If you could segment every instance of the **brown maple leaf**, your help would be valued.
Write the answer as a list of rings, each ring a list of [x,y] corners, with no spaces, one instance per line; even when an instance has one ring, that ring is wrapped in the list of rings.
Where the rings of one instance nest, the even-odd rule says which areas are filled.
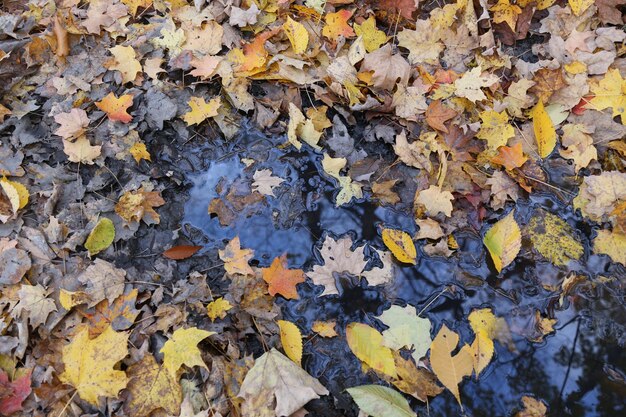
[[[554,70],[543,68],[535,73],[533,80],[536,84],[531,87],[529,91],[536,95],[541,101],[546,102],[557,91],[567,85],[563,76],[562,69],[559,68]]]
[[[398,14],[408,20],[414,20],[412,16],[417,9],[417,4],[416,0],[377,0],[378,10],[384,11],[391,14],[396,15]]]
[[[305,281],[304,272],[300,269],[287,269],[287,259],[285,254],[280,257],[275,258],[270,267],[262,269],[263,280],[269,284],[268,292],[273,296],[280,294],[288,299],[298,299],[299,297],[297,292],[296,285]]]
[[[450,149],[453,159],[454,160],[464,162],[474,160],[473,153],[479,153],[481,150],[476,141],[473,141],[474,133],[469,130],[465,132],[459,127],[455,125],[451,125],[448,132],[443,135],[443,139]]]
[[[448,129],[444,123],[453,118],[457,115],[457,112],[450,108],[446,106],[444,106],[440,99],[435,101],[431,102],[428,108],[425,113],[426,119],[426,123],[434,129],[448,134]]]

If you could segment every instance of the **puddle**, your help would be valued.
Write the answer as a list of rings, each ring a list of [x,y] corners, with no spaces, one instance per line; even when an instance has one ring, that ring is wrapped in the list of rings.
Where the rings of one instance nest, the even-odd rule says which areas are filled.
[[[473,339],[466,317],[473,308],[491,307],[496,315],[506,317],[513,332],[513,351],[497,342],[495,359],[477,381],[466,379],[461,390],[466,414],[473,416],[507,416],[519,409],[522,395],[532,395],[549,403],[550,416],[614,416],[625,411],[626,385],[618,380],[626,369],[625,344],[626,315],[624,292],[625,269],[587,251],[582,262],[574,263],[569,267],[599,283],[575,296],[574,305],[566,309],[559,308],[559,296],[542,289],[541,282],[558,282],[570,272],[542,260],[533,261],[531,256],[520,258],[503,276],[497,277],[478,234],[470,231],[454,233],[460,248],[452,258],[428,257],[420,249],[417,266],[396,266],[394,283],[386,288],[348,285],[342,295],[318,297],[322,290],[308,282],[299,286],[300,300],[277,299],[285,319],[295,322],[306,334],[314,320],[337,320],[341,336],[333,339],[313,338],[304,346],[303,368],[322,382],[338,399],[337,407],[345,410],[345,415],[357,416],[344,388],[367,383],[383,383],[362,372],[361,365],[348,349],[343,332],[344,324],[360,320],[382,330],[383,326],[374,318],[391,305],[413,305],[438,328],[444,321],[458,331],[465,342]],[[219,151],[206,170],[188,174],[192,185],[185,205],[184,230],[199,230],[204,236],[202,243],[190,233],[189,238],[208,248],[222,248],[227,240],[239,235],[242,247],[253,249],[260,266],[268,266],[275,257],[287,253],[290,267],[308,270],[316,261],[314,248],[328,232],[334,236],[350,234],[355,242],[366,243],[372,248],[384,248],[379,232],[379,225],[402,229],[413,235],[416,229],[412,215],[363,200],[337,208],[334,204],[335,183],[321,169],[321,155],[309,150],[298,152],[278,149],[283,139],[271,139],[249,131]],[[273,174],[285,180],[275,191],[276,198],[270,197],[247,217],[239,216],[228,226],[221,225],[218,217],[208,215],[207,208],[213,199],[224,197],[226,189],[232,184],[252,182],[252,175],[258,169],[271,169]],[[521,220],[528,220],[535,209],[541,207],[559,216],[584,233],[583,241],[588,242],[593,229],[554,196],[538,194],[527,200],[520,199],[516,211]],[[514,333],[530,326],[536,310],[551,314],[558,319],[555,332],[537,344]],[[435,398],[426,406],[416,401],[412,403],[419,415],[459,415],[458,405],[448,392]],[[257,162],[251,167],[246,167],[241,158],[254,158]],[[618,278],[611,283],[598,282],[600,276]],[[327,410],[322,415],[341,415]],[[529,253],[531,248],[523,247],[521,253]]]

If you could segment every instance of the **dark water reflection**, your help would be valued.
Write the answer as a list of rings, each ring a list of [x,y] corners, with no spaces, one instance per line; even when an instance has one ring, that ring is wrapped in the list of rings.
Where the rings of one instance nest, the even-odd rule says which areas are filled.
[[[528,395],[545,400],[552,416],[626,416],[626,386],[621,376],[626,370],[625,340],[626,316],[624,289],[626,275],[623,267],[608,262],[607,257],[590,255],[588,248],[582,262],[572,263],[567,271],[531,256],[529,247],[524,247],[518,260],[499,277],[487,258],[481,236],[472,230],[454,233],[460,248],[452,258],[428,257],[421,252],[416,266],[397,266],[395,282],[384,288],[348,284],[341,295],[320,297],[321,289],[308,282],[299,286],[300,300],[277,299],[285,319],[295,322],[307,335],[314,320],[337,320],[340,337],[332,339],[316,337],[305,343],[303,367],[322,382],[338,399],[336,411],[313,404],[313,416],[356,415],[356,411],[344,390],[360,384],[384,382],[362,372],[361,365],[346,345],[343,330],[347,323],[361,321],[384,330],[375,317],[393,304],[414,306],[432,321],[433,335],[443,322],[460,333],[463,342],[471,342],[473,337],[467,322],[468,313],[474,308],[491,307],[496,315],[507,318],[513,334],[514,346],[504,346],[497,342],[495,358],[478,380],[466,378],[461,389],[466,416],[508,416],[520,409],[520,397]],[[257,134],[246,134],[215,152],[213,161],[207,170],[189,174],[193,183],[184,216],[186,227],[202,230],[209,247],[223,247],[224,243],[238,235],[243,247],[254,249],[256,258],[261,266],[268,266],[275,257],[287,252],[290,267],[308,269],[316,261],[314,247],[328,233],[336,236],[350,234],[356,242],[366,242],[374,248],[384,248],[379,235],[379,225],[402,229],[412,234],[417,230],[412,215],[365,201],[338,208],[333,204],[335,185],[321,170],[321,155],[311,151],[287,152],[277,149],[279,143]],[[256,213],[249,217],[240,216],[227,228],[206,213],[209,202],[221,195],[215,190],[220,181],[229,184],[242,179],[250,182],[255,170],[268,168],[285,181]],[[556,214],[584,233],[583,242],[589,241],[592,228],[553,196],[540,195],[518,202],[516,210],[522,223],[526,222],[536,208],[543,207]],[[598,285],[585,287],[560,308],[559,294],[545,290],[541,284],[560,282],[572,270],[582,273]],[[450,416],[462,414],[453,397],[447,392],[433,399],[428,406],[416,401],[412,403],[419,415]],[[536,310],[557,320],[556,331],[539,343],[527,340]],[[248,169],[240,158],[253,158],[258,162]],[[605,283],[601,277],[614,279]]]

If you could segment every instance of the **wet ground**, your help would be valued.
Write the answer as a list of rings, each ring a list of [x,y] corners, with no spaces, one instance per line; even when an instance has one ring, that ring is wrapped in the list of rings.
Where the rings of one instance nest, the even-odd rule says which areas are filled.
[[[418,265],[395,265],[395,282],[385,287],[367,287],[364,282],[357,286],[349,277],[340,282],[343,291],[337,296],[317,296],[323,291],[309,282],[299,285],[300,300],[278,299],[284,319],[295,322],[307,335],[314,320],[337,320],[340,336],[332,339],[310,338],[304,345],[303,367],[326,386],[339,401],[332,407],[326,399],[312,403],[313,416],[356,416],[357,412],[344,390],[355,385],[384,382],[362,372],[361,364],[349,351],[343,330],[348,322],[359,321],[384,329],[375,318],[391,305],[413,305],[432,321],[434,333],[444,321],[467,341],[472,341],[467,316],[473,308],[491,307],[497,316],[505,317],[511,329],[513,342],[506,346],[497,342],[495,358],[478,380],[465,380],[461,390],[466,416],[510,416],[520,408],[520,397],[530,395],[545,400],[552,416],[614,416],[626,413],[626,384],[623,379],[626,368],[626,314],[624,292],[625,269],[604,256],[591,255],[587,247],[594,229],[574,213],[570,207],[551,194],[534,193],[532,199],[519,199],[516,209],[519,218],[526,222],[535,210],[542,208],[560,216],[576,229],[587,250],[581,261],[566,268],[559,268],[535,256],[526,242],[514,265],[498,276],[485,251],[480,233],[470,228],[454,233],[460,248],[449,258],[426,256],[418,245]],[[315,248],[328,233],[334,236],[350,234],[355,242],[367,244],[369,248],[384,248],[378,226],[397,228],[413,234],[417,228],[410,211],[381,206],[366,199],[338,208],[334,204],[335,183],[321,169],[322,155],[311,150],[294,151],[292,147],[281,148],[285,138],[272,138],[244,129],[244,133],[228,143],[220,139],[195,146],[197,151],[176,162],[187,173],[184,181],[189,185],[188,198],[184,201],[183,234],[190,241],[205,247],[204,253],[212,253],[238,234],[242,247],[253,249],[259,266],[267,267],[275,257],[287,253],[290,268],[308,269],[319,261]],[[222,198],[232,184],[249,183],[256,169],[271,169],[274,175],[287,180],[275,190],[276,196],[240,215],[228,226],[221,225],[219,217],[208,215],[207,208],[213,199]],[[412,404],[419,415],[448,416],[461,414],[451,394],[444,392],[426,405],[415,400]],[[545,290],[544,286],[561,282],[572,270],[588,278],[560,306],[559,292]],[[530,342],[536,310],[544,317],[556,318],[555,332],[537,342]],[[241,158],[254,158],[257,162],[251,167],[246,167]],[[390,158],[381,151],[380,158]]]

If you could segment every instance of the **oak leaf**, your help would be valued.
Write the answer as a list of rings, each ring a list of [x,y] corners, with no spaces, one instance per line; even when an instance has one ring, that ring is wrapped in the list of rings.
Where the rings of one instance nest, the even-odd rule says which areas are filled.
[[[80,397],[91,404],[97,406],[99,397],[117,397],[119,391],[125,388],[127,384],[127,377],[124,371],[114,370],[115,365],[128,354],[127,344],[129,335],[124,332],[115,332],[111,327],[107,327],[105,331],[94,339],[89,339],[89,329],[83,326],[73,338],[71,342],[62,349],[62,360],[65,366],[65,370],[59,377],[62,382],[70,384],[75,387]]]
[[[305,277],[304,272],[300,269],[287,269],[287,259],[285,254],[283,256],[275,258],[270,267],[262,269],[263,280],[269,284],[268,290],[271,296],[275,296],[277,293],[288,299],[298,299],[299,297],[297,292],[296,285],[305,281]]]
[[[197,344],[204,339],[216,333],[192,327],[187,329],[177,329],[169,340],[167,340],[159,352],[163,354],[163,364],[166,370],[174,377],[182,365],[186,365],[190,368],[197,366],[207,368],[201,357],[200,351],[197,347]]]

